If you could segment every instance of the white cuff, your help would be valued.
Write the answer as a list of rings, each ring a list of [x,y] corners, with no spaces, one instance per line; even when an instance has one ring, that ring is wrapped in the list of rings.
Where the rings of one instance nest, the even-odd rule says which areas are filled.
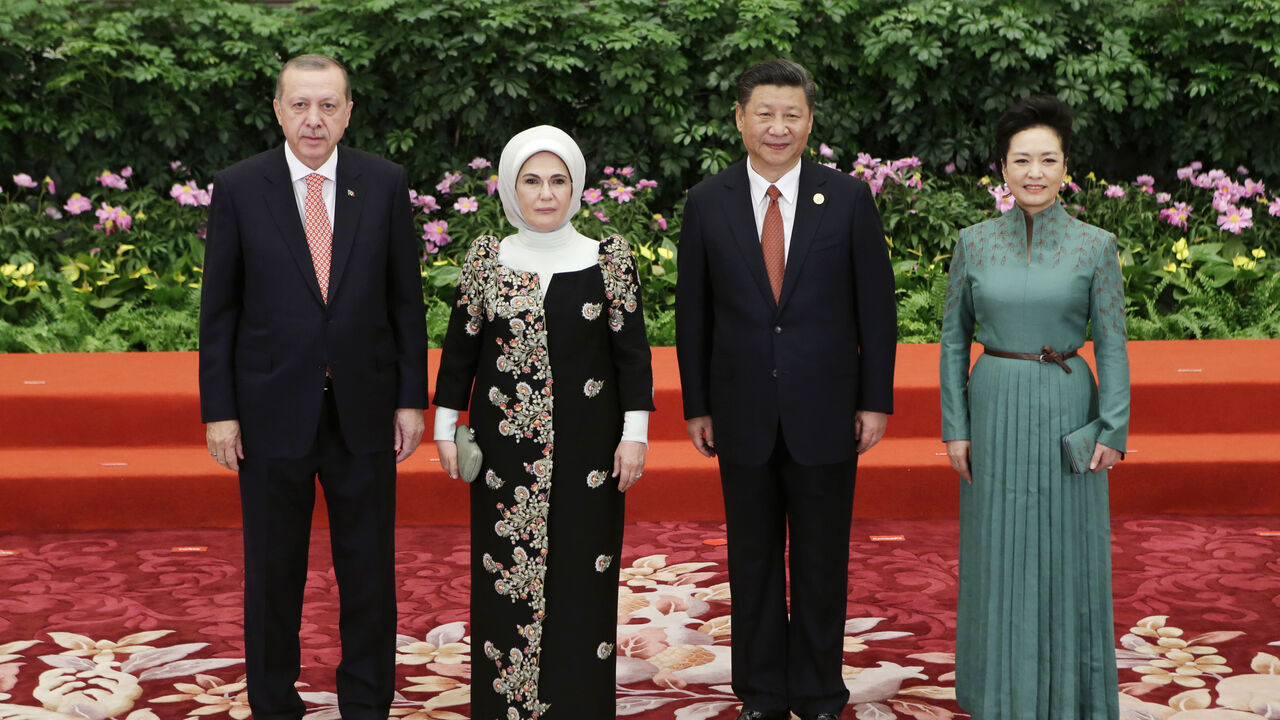
[[[434,441],[448,441],[453,442],[455,439],[455,433],[460,413],[458,410],[444,407],[437,406],[435,410],[434,423]]]
[[[624,421],[621,438],[622,441],[638,442],[647,444],[647,434],[649,415],[649,411],[640,410],[624,411]]]

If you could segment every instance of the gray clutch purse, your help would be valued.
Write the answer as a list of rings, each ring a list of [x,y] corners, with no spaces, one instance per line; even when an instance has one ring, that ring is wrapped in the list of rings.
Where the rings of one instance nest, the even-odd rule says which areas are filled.
[[[459,473],[461,478],[468,483],[474,482],[478,476],[482,465],[483,455],[474,437],[474,430],[464,424],[459,424],[455,432],[455,442],[457,449]]]

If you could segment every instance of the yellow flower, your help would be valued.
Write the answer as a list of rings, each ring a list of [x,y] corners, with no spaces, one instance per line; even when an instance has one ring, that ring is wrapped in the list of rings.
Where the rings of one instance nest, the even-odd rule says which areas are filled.
[[[1178,268],[1176,263],[1171,262],[1163,267],[1162,269],[1167,272],[1172,273],[1176,272]]]
[[[657,250],[657,254],[661,257],[665,259],[671,259],[674,257],[674,253],[669,249],[665,247],[659,247]]]
[[[143,221],[147,219],[146,213],[140,210],[133,216],[135,221]]]
[[[14,275],[17,269],[17,265],[9,263],[8,264],[0,265],[0,275],[7,277]]]
[[[135,246],[128,244],[122,244],[117,248],[116,255],[121,256],[126,252],[130,250],[135,249]]]
[[[1064,175],[1064,184],[1068,184],[1072,182],[1072,177],[1069,173]]]
[[[989,176],[984,176],[979,180],[980,184],[988,187],[991,183]]]
[[[1189,251],[1187,241],[1185,237],[1183,237],[1173,244],[1172,249],[1175,255],[1178,260],[1186,260],[1189,256]]]
[[[1096,177],[1094,173],[1092,171],[1087,174],[1086,179],[1087,179],[1091,181],[1096,181]]]
[[[1252,250],[1251,253],[1254,258],[1260,259],[1265,257],[1266,253],[1264,249],[1259,247]]]
[[[655,256],[653,252],[648,245],[643,244],[639,246],[639,254],[643,257],[649,260],[654,260]]]
[[[1233,266],[1238,269],[1253,270],[1256,266],[1256,261],[1241,255],[1238,255],[1233,258]]]

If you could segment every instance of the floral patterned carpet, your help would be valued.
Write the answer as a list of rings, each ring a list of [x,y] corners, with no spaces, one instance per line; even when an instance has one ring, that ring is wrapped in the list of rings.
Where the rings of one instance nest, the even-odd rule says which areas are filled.
[[[243,678],[239,531],[158,531],[0,535],[0,720],[248,718]],[[1124,720],[1280,720],[1280,536],[1280,517],[1150,517],[1118,518],[1113,522],[1117,648]],[[729,689],[729,601],[723,527],[704,523],[643,523],[628,527],[619,610],[618,716],[641,719],[732,720],[739,708]],[[953,655],[957,525],[953,520],[857,521],[854,526],[844,675],[852,696],[845,720],[968,718],[954,703]],[[398,530],[400,599],[399,685],[393,716],[410,720],[457,720],[469,717],[468,559],[465,527],[406,527]],[[333,688],[338,600],[323,532],[315,536],[303,633],[303,691],[311,720],[339,720]]]

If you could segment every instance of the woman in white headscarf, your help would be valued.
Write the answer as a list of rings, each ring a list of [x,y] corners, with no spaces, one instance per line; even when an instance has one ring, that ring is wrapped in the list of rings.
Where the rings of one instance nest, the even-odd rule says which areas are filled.
[[[454,440],[459,411],[467,410],[484,462],[471,490],[472,718],[614,718],[616,611],[623,526],[623,493],[642,475],[646,447],[648,411],[653,410],[651,365],[633,257],[625,239],[615,234],[602,242],[580,235],[571,224],[584,189],[585,161],[575,142],[562,130],[542,125],[517,134],[504,148],[499,165],[499,191],[507,217],[517,232],[503,239],[482,235],[472,243],[463,265],[437,380],[435,437],[444,469],[458,478],[458,452]]]

